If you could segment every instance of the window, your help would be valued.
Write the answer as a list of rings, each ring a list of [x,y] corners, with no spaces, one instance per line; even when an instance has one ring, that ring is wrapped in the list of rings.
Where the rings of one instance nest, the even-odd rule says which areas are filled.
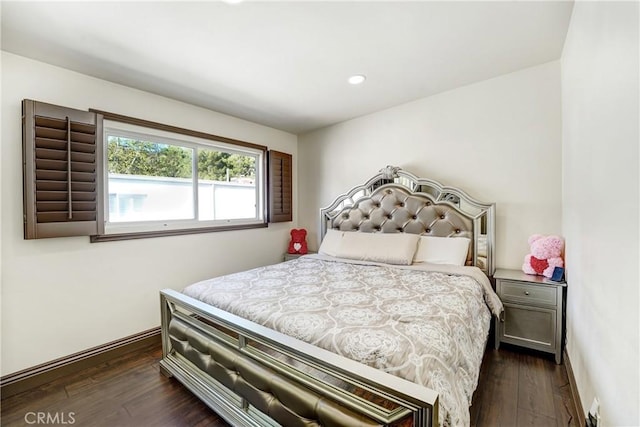
[[[268,222],[291,221],[292,158],[289,154],[272,151],[261,145],[95,110],[84,111],[23,99],[23,161],[24,229],[25,239],[89,235],[94,242],[261,227],[266,227]],[[268,170],[267,153],[272,169]]]
[[[104,120],[105,184],[105,233],[111,234],[239,225],[264,224],[264,195],[262,183],[265,150],[248,147],[237,146],[227,143],[130,124]]]

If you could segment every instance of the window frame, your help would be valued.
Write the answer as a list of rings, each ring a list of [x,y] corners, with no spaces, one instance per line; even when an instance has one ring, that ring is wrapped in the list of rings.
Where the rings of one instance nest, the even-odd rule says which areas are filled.
[[[268,165],[268,147],[247,142],[130,117],[98,110],[90,110],[104,117],[103,136],[104,134],[103,149],[104,166],[103,171],[104,185],[103,207],[105,230],[104,234],[92,235],[91,242],[97,242],[202,233],[221,231],[260,228],[268,227],[268,208],[270,196],[267,189]],[[155,138],[158,133],[160,138],[168,141],[172,140],[180,143],[175,145],[217,149],[240,154],[257,154],[256,175],[256,199],[259,205],[256,218],[251,220],[207,220],[201,221],[197,219],[197,194],[198,189],[197,170],[197,150],[194,150],[194,219],[184,220],[151,221],[108,224],[108,194],[107,131],[116,129],[126,131],[133,129],[147,129],[151,132],[133,132],[129,135],[145,136],[149,135]],[[171,222],[171,226],[157,226]],[[180,136],[186,139],[176,139],[175,136]]]

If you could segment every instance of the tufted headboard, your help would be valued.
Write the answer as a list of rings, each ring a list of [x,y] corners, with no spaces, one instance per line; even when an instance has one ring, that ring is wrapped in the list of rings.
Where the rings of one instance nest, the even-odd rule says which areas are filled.
[[[397,167],[387,166],[364,184],[355,187],[346,193],[339,196],[328,206],[320,210],[320,226],[319,235],[321,240],[328,229],[336,229],[344,231],[395,233],[400,232],[451,238],[466,237],[471,240],[467,264],[478,266],[489,276],[493,274],[495,267],[494,257],[495,251],[495,204],[477,201],[458,188],[444,186],[435,181],[417,177]]]

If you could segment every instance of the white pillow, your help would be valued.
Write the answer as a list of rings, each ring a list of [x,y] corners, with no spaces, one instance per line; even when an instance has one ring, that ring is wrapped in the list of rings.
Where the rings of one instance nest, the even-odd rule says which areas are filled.
[[[415,234],[391,233],[345,232],[337,252],[337,256],[343,258],[392,264],[409,265],[412,263],[420,236]]]
[[[340,245],[344,232],[338,230],[332,229],[328,229],[326,232],[318,251],[319,254],[327,255],[331,256],[336,257],[338,248]]]
[[[469,238],[459,237],[454,238],[429,236],[421,236],[417,251],[414,258],[413,263],[422,263],[445,264],[464,266],[466,263],[470,240]]]

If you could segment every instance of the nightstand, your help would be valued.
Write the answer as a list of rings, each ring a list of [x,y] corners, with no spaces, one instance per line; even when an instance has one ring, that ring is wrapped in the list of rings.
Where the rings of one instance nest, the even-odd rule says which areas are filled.
[[[284,256],[284,261],[288,261],[299,258],[299,257],[303,255],[299,254],[295,254],[285,253]],[[314,254],[317,252],[309,252],[304,255],[310,254]]]
[[[555,360],[557,364],[561,363],[564,326],[564,298],[566,286],[565,282],[553,282],[542,276],[528,275],[518,270],[498,269],[493,276],[496,281],[496,292],[502,301],[504,306],[503,318],[496,322],[495,335],[495,346],[497,350],[502,342],[508,343],[555,354]]]

